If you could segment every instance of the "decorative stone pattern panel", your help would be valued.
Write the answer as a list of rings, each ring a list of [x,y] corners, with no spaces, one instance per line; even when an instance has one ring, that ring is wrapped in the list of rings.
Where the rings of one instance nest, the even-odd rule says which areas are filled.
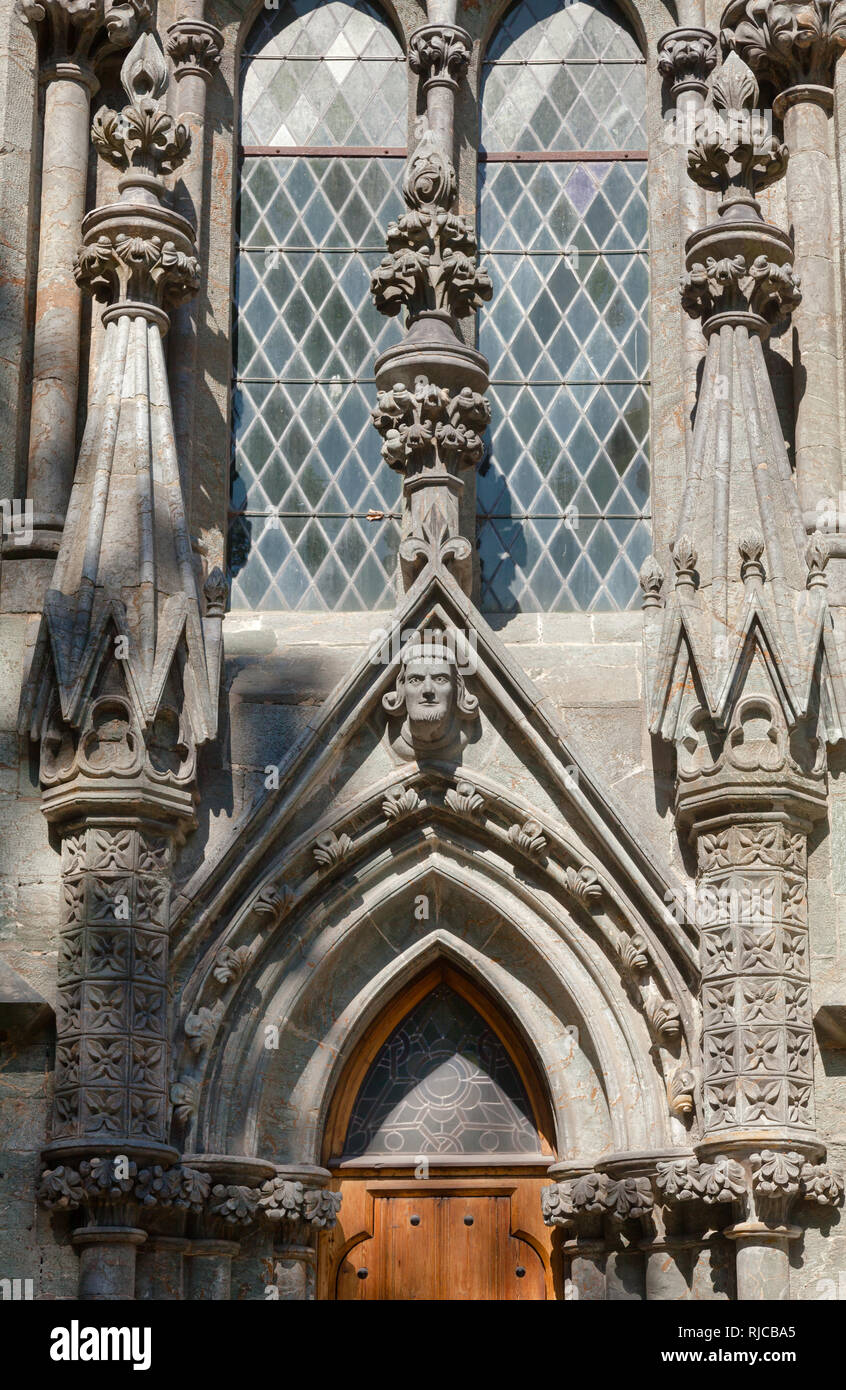
[[[806,845],[804,832],[788,823],[743,823],[698,836],[700,888],[705,1126],[708,1132],[778,1125],[813,1130],[812,1031],[808,961]]]
[[[59,985],[56,1090],[53,1139],[82,1138],[108,1143],[124,1140],[165,1142],[168,1128],[167,1081],[167,990],[170,841],[129,825],[91,825],[63,840],[62,933],[58,973]]]

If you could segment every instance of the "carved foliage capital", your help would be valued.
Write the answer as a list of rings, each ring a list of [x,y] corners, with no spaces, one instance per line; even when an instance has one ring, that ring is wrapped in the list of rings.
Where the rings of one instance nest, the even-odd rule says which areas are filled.
[[[751,312],[773,325],[792,312],[801,300],[800,278],[791,264],[776,264],[762,254],[748,263],[742,254],[719,260],[707,256],[704,262],[695,262],[681,278],[681,295],[683,308],[693,317],[700,318],[705,322],[717,312]]]
[[[185,124],[174,120],[164,108],[169,76],[167,65],[157,41],[152,34],[144,33],[127,56],[121,70],[121,81],[129,103],[119,112],[104,107],[97,113],[92,124],[92,141],[102,158],[122,169],[134,168],[155,176],[160,172],[171,172],[186,158],[190,145],[190,132]]]
[[[209,81],[219,67],[224,38],[220,30],[205,22],[183,18],[170,25],[167,31],[166,50],[174,66],[174,73],[177,80],[189,75],[197,75]]]
[[[140,27],[150,23],[152,16],[150,0],[71,0],[18,0],[14,8],[19,18],[30,25],[40,39],[48,76],[50,69],[77,68],[82,76],[89,74],[91,65],[98,57],[115,50],[129,46],[137,36]]]
[[[153,304],[160,308],[177,304],[192,296],[199,288],[200,268],[197,258],[180,247],[175,241],[154,233],[134,235],[115,226],[81,247],[74,266],[74,275],[78,284],[95,298],[110,303],[137,301]]]
[[[323,1188],[311,1188],[306,1186],[303,1181],[287,1179],[280,1175],[263,1184],[258,1204],[261,1214],[272,1224],[282,1226],[286,1223],[300,1223],[315,1230],[328,1229],[335,1226],[343,1194]]]
[[[708,30],[683,28],[668,32],[658,42],[658,69],[660,74],[671,83],[674,95],[686,90],[706,91],[708,77],[716,65],[718,56],[716,36]]]
[[[456,88],[467,72],[472,51],[472,42],[470,36],[464,29],[452,24],[429,24],[413,32],[409,42],[409,65],[412,71],[419,75],[424,84],[437,83]]]
[[[443,470],[453,472],[479,463],[483,457],[484,447],[482,435],[490,420],[490,407],[486,398],[467,387],[452,395],[447,387],[436,386],[423,375],[416,378],[413,391],[400,382],[386,391],[380,392],[372,416],[375,427],[383,437],[382,456],[391,468],[405,472],[412,465],[416,455],[434,453]]]
[[[724,27],[721,35],[724,45],[740,55],[758,74],[782,88],[802,83],[831,86],[833,64],[846,44],[846,3],[842,0],[734,0],[723,13]]]

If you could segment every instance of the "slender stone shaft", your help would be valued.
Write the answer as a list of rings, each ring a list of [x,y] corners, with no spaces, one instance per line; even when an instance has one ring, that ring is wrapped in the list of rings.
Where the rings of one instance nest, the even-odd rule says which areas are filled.
[[[46,76],[40,226],[33,354],[33,378],[27,492],[32,501],[38,549],[57,551],[74,474],[82,292],[74,281],[73,268],[85,206],[89,145],[90,101],[95,81],[87,69],[67,63],[58,65]]]
[[[789,1240],[799,1232],[796,1228],[770,1231],[764,1226],[757,1228],[757,1222],[735,1227],[727,1233],[736,1243],[737,1301],[784,1301],[790,1298],[789,1261]]]
[[[191,1242],[183,1237],[160,1235],[156,1233],[149,1236],[145,1243],[138,1251],[136,1262],[135,1297],[140,1301],[183,1301],[185,1284],[184,1271],[185,1267],[184,1256],[190,1249]]]
[[[82,1301],[132,1301],[135,1297],[136,1252],[146,1239],[146,1233],[142,1230],[130,1227],[96,1227],[82,1227],[74,1232],[72,1239],[79,1252],[79,1273],[78,1296]]]
[[[795,453],[797,482],[807,530],[819,527],[821,506],[830,511],[837,503],[842,486],[839,405],[841,389],[836,307],[838,301],[833,246],[831,90],[807,86],[788,89],[775,103],[776,112],[783,111],[785,140],[790,151],[786,182],[789,209],[802,288],[802,299],[795,309],[793,319],[797,357],[794,366]]]
[[[176,210],[194,224],[200,240],[207,208],[205,138],[207,91],[218,65],[223,41],[219,31],[201,20],[202,4],[185,6],[182,17],[168,29],[167,50],[174,64],[176,81],[174,89],[179,116],[191,133],[190,151],[181,173]],[[198,331],[196,302],[192,299],[175,306],[172,316],[169,346],[169,371],[176,441],[185,497],[190,510],[191,484],[195,451],[194,419],[198,373]]]
[[[606,1297],[605,1274],[605,1243],[601,1240],[579,1239],[574,1246],[571,1260],[570,1277],[574,1291],[573,1296],[577,1301],[604,1301]]]
[[[211,1239],[192,1241],[188,1263],[188,1274],[189,1300],[194,1301],[228,1301],[230,1296],[232,1259],[240,1252],[238,1242]]]

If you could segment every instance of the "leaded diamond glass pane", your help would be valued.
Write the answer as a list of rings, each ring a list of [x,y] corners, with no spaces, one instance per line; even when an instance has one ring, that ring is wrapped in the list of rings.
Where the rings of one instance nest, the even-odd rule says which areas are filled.
[[[406,140],[407,85],[403,52],[395,36],[373,6],[341,0],[290,0],[277,11],[264,11],[249,36],[242,65],[241,96],[241,136],[243,146],[297,146],[403,147]]]
[[[478,542],[482,576],[481,604],[488,611],[618,608],[632,606],[638,593],[637,570],[649,546],[648,239],[645,160],[618,159],[482,160],[479,175],[479,239],[494,286],[494,298],[480,315],[479,345],[490,361],[492,417],[489,452],[478,475]],[[487,55],[482,106],[483,144],[490,153],[638,150],[644,146],[644,66],[636,41],[609,0],[522,0],[506,17]]]
[[[344,1157],[380,1156],[457,1155],[482,1157],[527,1154],[540,1155],[541,1145],[524,1085],[502,1042],[471,1005],[448,986],[442,984],[425,997],[396,1028],[369,1069],[355,1103],[344,1147]]]
[[[263,11],[248,40],[242,70],[242,144],[373,148],[372,156],[249,155],[243,157],[238,209],[239,238],[235,282],[232,519],[230,538],[233,607],[373,610],[391,606],[399,535],[395,519],[400,482],[382,463],[378,437],[371,424],[374,356],[400,338],[399,324],[376,313],[368,288],[372,269],[384,253],[384,229],[402,210],[403,158],[381,158],[380,149],[405,144],[407,88],[401,47],[378,11],[365,3],[292,0],[279,11]],[[367,521],[368,510],[386,514],[382,521]]]
[[[577,0],[565,5],[558,0],[522,0],[506,17],[488,51],[484,67],[485,79],[482,116],[482,148],[489,152],[643,149],[646,145],[644,60],[633,33],[610,0]]]

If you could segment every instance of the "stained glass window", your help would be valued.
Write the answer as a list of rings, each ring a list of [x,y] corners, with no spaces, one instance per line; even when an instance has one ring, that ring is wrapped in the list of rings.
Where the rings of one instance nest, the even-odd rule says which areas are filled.
[[[648,267],[644,59],[635,37],[610,0],[521,0],[507,15],[487,52],[483,73],[479,191],[480,242],[494,285],[494,300],[480,314],[480,347],[491,362],[491,451],[478,479],[478,533],[484,610],[502,612],[630,607],[636,602],[638,569],[649,550]]]
[[[230,559],[233,607],[261,609],[376,609],[390,607],[399,534],[396,520],[367,521],[367,511],[397,512],[399,481],[381,460],[379,438],[369,419],[374,399],[373,365],[376,354],[400,338],[400,324],[375,312],[369,293],[370,272],[384,254],[384,229],[403,209],[401,191],[407,123],[407,79],[402,47],[381,12],[363,0],[284,0],[277,10],[263,10],[246,41],[241,68],[241,160],[236,271]]]
[[[411,1159],[419,1155],[471,1156],[540,1155],[541,1145],[523,1083],[501,1040],[469,1002],[444,983],[425,996],[393,1032],[370,1067],[354,1105],[343,1157],[382,1156]]]

